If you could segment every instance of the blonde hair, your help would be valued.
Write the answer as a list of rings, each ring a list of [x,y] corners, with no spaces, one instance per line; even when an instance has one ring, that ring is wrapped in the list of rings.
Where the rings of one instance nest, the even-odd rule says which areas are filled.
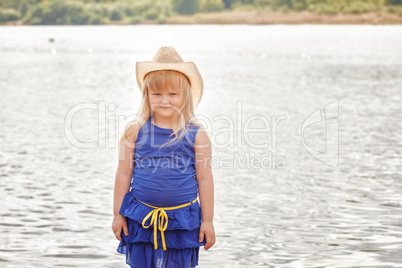
[[[136,117],[128,123],[119,141],[119,146],[124,142],[127,146],[127,143],[135,143],[138,133],[141,127],[146,124],[146,123],[152,114],[149,98],[149,94],[156,91],[166,89],[169,85],[174,89],[179,89],[181,104],[178,111],[174,116],[173,132],[174,138],[161,146],[161,147],[173,142],[184,137],[186,129],[186,125],[190,122],[195,125],[201,127],[201,125],[196,118],[194,114],[194,108],[189,79],[183,73],[172,70],[159,70],[148,73],[144,78],[142,90],[142,100]]]

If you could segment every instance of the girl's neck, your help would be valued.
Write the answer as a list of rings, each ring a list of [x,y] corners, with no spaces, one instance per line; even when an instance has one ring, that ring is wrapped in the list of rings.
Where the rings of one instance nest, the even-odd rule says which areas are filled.
[[[162,128],[171,129],[173,128],[172,119],[166,118],[156,118],[155,115],[152,115],[151,118],[151,123],[157,126],[158,127]]]

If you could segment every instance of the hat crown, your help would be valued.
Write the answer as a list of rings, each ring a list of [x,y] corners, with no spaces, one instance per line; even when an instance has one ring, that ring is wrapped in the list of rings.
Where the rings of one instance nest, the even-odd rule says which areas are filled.
[[[166,47],[162,47],[158,50],[153,58],[153,61],[155,61],[163,63],[177,63],[184,62],[183,60],[176,50],[172,47],[164,46]]]
[[[164,46],[159,49],[154,56],[152,61],[136,62],[136,76],[138,85],[140,90],[143,91],[144,87],[144,80],[147,74],[151,72],[162,70],[171,70],[183,73],[190,81],[190,87],[192,92],[192,96],[194,108],[197,106],[201,99],[203,92],[203,81],[200,73],[197,67],[194,62],[184,62],[182,58],[174,48],[169,46]]]

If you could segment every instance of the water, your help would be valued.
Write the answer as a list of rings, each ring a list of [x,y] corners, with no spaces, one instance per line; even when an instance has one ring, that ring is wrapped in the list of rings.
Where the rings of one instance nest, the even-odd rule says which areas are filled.
[[[135,61],[150,60],[161,45],[173,45],[186,61],[194,61],[203,75],[205,92],[196,112],[212,128],[213,156],[218,161],[214,164],[216,245],[208,251],[200,250],[200,267],[402,267],[401,171],[402,143],[401,87],[402,83],[402,26],[248,26],[244,25],[230,26],[155,26],[27,27],[0,27],[0,120],[1,124],[0,185],[0,267],[126,267],[124,256],[116,253],[118,242],[111,231],[113,186],[117,160],[118,122],[137,112],[140,94],[135,77]],[[264,127],[264,121],[276,126],[276,131],[245,134],[248,122],[257,116],[262,120],[253,120],[248,127]],[[301,130],[304,123],[323,112],[325,107],[326,118]],[[231,119],[235,130],[218,133],[219,129],[230,126]],[[270,144],[265,148],[257,148],[254,144]],[[264,159],[264,167],[256,162]]]

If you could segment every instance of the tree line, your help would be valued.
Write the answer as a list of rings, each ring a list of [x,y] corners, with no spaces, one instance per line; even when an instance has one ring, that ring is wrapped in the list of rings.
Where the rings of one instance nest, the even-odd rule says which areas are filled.
[[[119,21],[126,24],[133,24],[140,23],[146,20],[151,20],[161,24],[166,23],[168,17],[177,14],[192,14],[206,12],[218,12],[228,10],[239,11],[252,10],[288,12],[293,11],[308,11],[319,14],[357,13],[374,12],[390,12],[397,13],[402,17],[402,0],[0,0],[0,24],[9,21],[21,20],[27,24],[57,25],[72,24],[107,24],[113,21]]]

